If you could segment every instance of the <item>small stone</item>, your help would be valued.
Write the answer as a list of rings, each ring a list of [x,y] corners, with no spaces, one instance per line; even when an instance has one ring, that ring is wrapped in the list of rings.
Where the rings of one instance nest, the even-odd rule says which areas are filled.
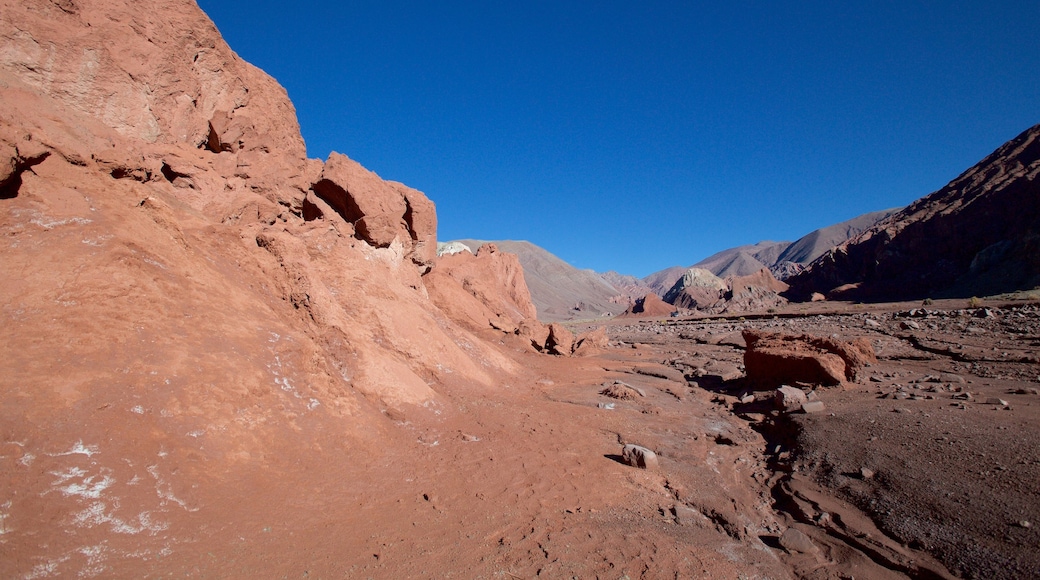
[[[779,537],[779,543],[789,552],[811,553],[816,551],[816,548],[809,537],[802,532],[794,528],[789,528]]]
[[[739,398],[739,402],[743,404],[749,404],[754,402],[755,398],[753,394],[749,392],[742,394]]]
[[[1031,528],[1032,525],[1030,521],[1026,520],[1022,520],[1018,522],[1018,526],[1022,528],[1027,529]]]
[[[1005,400],[993,397],[989,397],[991,398],[987,398],[984,404],[989,405],[995,405],[1005,407],[1010,404]]]
[[[681,526],[689,526],[699,524],[705,517],[696,510],[685,505],[677,504],[671,509],[674,516],[675,523]]]
[[[900,327],[904,330],[919,330],[920,326],[917,322],[913,321],[904,321],[900,323]]]
[[[809,401],[801,405],[801,411],[808,414],[821,412],[825,410],[825,406],[823,402],[818,400],[816,401]]]
[[[861,479],[866,480],[872,479],[876,473],[874,471],[866,467],[861,467],[860,471],[860,475]]]
[[[624,446],[622,453],[622,459],[628,465],[644,469],[655,470],[659,468],[659,464],[656,454],[648,448],[633,444],[628,444]]]
[[[798,409],[808,400],[804,392],[797,388],[786,385],[784,385],[775,391],[774,396],[774,400],[778,408],[786,412]]]

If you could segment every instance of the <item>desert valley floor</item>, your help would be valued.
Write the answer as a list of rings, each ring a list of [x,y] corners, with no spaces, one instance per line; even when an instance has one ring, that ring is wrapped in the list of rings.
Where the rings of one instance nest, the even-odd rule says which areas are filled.
[[[761,317],[607,322],[610,346],[588,356],[561,358],[515,349],[526,371],[493,388],[442,384],[443,403],[400,411],[373,409],[371,422],[349,439],[301,416],[291,434],[262,443],[270,452],[216,473],[195,468],[221,445],[220,433],[200,428],[194,453],[168,454],[162,449],[137,449],[133,457],[114,456],[105,440],[86,439],[79,425],[64,424],[16,442],[5,433],[2,466],[24,489],[51,488],[39,498],[18,496],[6,505],[0,563],[3,577],[92,576],[174,577],[573,578],[1026,578],[1040,570],[1040,433],[1037,358],[1040,335],[1040,305],[1024,301],[985,304],[983,309],[965,309],[963,301],[916,304],[858,305],[825,303],[797,306]],[[815,391],[826,409],[810,414],[776,412],[771,390],[749,391],[743,382],[741,329],[870,337],[880,360],[856,383]],[[647,446],[659,455],[658,469],[630,468],[619,457],[626,442]],[[115,420],[171,412],[158,401],[143,400],[133,408],[98,409]],[[156,504],[150,513],[123,514],[121,504]]]

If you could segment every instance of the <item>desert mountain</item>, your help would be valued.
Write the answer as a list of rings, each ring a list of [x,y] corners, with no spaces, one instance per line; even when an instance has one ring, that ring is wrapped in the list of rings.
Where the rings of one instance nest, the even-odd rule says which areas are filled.
[[[840,223],[815,230],[793,242],[779,242],[765,241],[722,250],[689,267],[707,270],[721,278],[736,276],[750,276],[767,267],[776,279],[783,280],[798,273],[807,265],[825,252],[858,234],[899,210],[890,209],[865,214]],[[674,285],[688,268],[674,266],[645,277],[641,281],[662,296]]]
[[[752,274],[763,268],[768,268],[775,264],[780,255],[790,246],[792,242],[782,242],[762,241],[752,245],[746,245],[721,251],[698,262],[691,267],[707,270],[721,278],[729,276],[742,276]]]
[[[941,189],[921,199],[823,255],[805,272],[789,280],[794,296],[804,296],[811,292],[828,293],[840,288],[835,294],[849,299],[872,300],[918,299],[931,296],[967,297],[1032,288],[1040,284],[1040,141],[1040,124],[1020,134]]]
[[[524,271],[524,275],[540,321],[557,321],[594,318],[621,313],[628,305],[627,301],[618,301],[619,291],[593,271],[577,269],[546,250],[527,241],[494,241],[499,250],[517,255]],[[470,239],[456,240],[474,252],[485,242]]]
[[[694,311],[704,313],[746,312],[764,310],[786,304],[787,300],[779,295],[788,289],[789,285],[774,278],[768,269],[762,268],[753,274],[746,276],[728,276],[723,279],[702,268],[689,268],[664,296],[664,302],[671,304],[681,313]]]

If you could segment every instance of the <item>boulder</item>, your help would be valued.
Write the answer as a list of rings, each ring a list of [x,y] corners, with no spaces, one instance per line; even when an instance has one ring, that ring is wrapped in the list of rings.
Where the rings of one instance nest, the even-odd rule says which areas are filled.
[[[789,528],[779,537],[779,544],[783,547],[790,553],[798,552],[807,554],[816,552],[817,548],[806,534],[794,528]]]
[[[574,345],[574,334],[557,322],[549,325],[549,334],[546,343],[546,351],[552,354],[563,356],[568,356],[573,353]]]
[[[774,392],[774,402],[779,409],[785,412],[790,412],[799,409],[808,402],[806,395],[802,390],[788,385],[783,385]]]
[[[655,470],[659,469],[659,465],[657,457],[655,453],[649,449],[635,444],[626,444],[622,451],[622,460],[628,465],[644,469]]]
[[[312,187],[313,191],[341,215],[345,221],[353,225],[356,237],[376,247],[387,247],[395,240],[407,240],[411,238],[404,218],[408,207],[404,196],[401,192],[355,161],[344,155],[332,151],[326,161],[320,179]]]
[[[574,354],[582,356],[592,354],[609,346],[609,340],[605,327],[599,327],[595,329],[578,335],[575,341]]]
[[[861,337],[851,341],[805,335],[788,335],[762,332],[755,330],[744,330],[743,335],[748,346],[744,356],[746,373],[751,381],[761,384],[775,384],[799,382],[828,385],[839,385],[846,381],[856,380],[862,368],[876,362],[876,356],[868,339]]]

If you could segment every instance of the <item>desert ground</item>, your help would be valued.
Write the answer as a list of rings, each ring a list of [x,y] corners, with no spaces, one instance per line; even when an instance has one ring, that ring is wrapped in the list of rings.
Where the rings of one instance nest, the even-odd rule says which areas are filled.
[[[1040,568],[1040,452],[1038,448],[1040,305],[1028,301],[992,302],[969,310],[962,300],[920,304],[858,305],[822,302],[758,316],[638,321],[619,319],[606,324],[610,345],[586,356],[563,358],[531,353],[516,337],[499,338],[501,347],[514,350],[526,370],[492,390],[463,383],[442,385],[443,403],[400,410],[379,409],[358,438],[330,432],[303,416],[284,437],[263,442],[269,454],[215,471],[192,473],[205,457],[165,454],[162,449],[137,449],[137,459],[113,462],[105,442],[62,448],[81,433],[78,425],[61,425],[16,443],[5,438],[4,471],[52,483],[79,482],[78,493],[18,499],[6,509],[7,530],[16,531],[29,521],[46,522],[29,534],[11,533],[3,544],[5,576],[43,577],[56,568],[115,576],[458,578],[1029,578]],[[743,372],[742,329],[869,337],[879,359],[855,383],[814,389],[824,411],[783,413],[774,406],[772,390],[750,390]],[[629,442],[654,450],[659,466],[647,470],[626,465],[620,453]],[[71,542],[87,545],[104,523],[126,527],[125,542],[108,533],[95,550],[56,550]],[[201,430],[197,454],[218,453],[221,437]],[[152,516],[122,514],[120,504],[155,503]],[[161,401],[138,400],[140,413],[162,415]],[[100,526],[66,525],[69,512]],[[92,497],[107,498],[107,505],[91,512]]]

